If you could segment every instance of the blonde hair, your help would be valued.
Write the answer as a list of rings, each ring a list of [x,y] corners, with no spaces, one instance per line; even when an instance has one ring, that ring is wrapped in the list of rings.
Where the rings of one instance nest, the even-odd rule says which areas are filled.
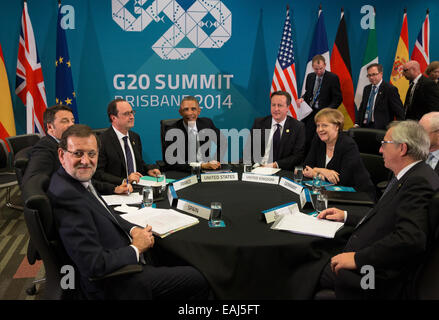
[[[337,126],[339,131],[342,131],[344,126],[344,116],[339,110],[330,108],[324,108],[317,113],[314,118],[315,123],[317,123],[322,118],[326,118],[327,121],[336,125]]]

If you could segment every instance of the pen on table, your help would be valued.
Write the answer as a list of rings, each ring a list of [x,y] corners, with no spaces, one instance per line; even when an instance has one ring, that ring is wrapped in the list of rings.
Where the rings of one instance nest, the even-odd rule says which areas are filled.
[[[128,178],[127,178],[123,180],[122,184],[125,184],[126,182],[127,188],[127,195],[130,195],[129,185]]]

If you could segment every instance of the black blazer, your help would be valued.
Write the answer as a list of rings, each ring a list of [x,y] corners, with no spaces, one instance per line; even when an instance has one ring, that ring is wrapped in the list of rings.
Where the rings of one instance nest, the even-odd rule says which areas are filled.
[[[125,159],[123,151],[114,129],[111,126],[99,136],[100,143],[99,158],[97,169],[94,177],[100,180],[118,185],[122,183],[123,179],[127,178],[127,172]],[[148,165],[143,161],[142,154],[142,146],[140,137],[136,132],[129,130],[129,139],[131,143],[136,163],[137,172],[139,172],[143,175],[147,175],[148,170],[155,168],[157,166]]]
[[[421,76],[418,81],[415,87],[413,95],[412,102],[410,106],[408,104],[408,98],[409,94],[407,91],[406,101],[403,106],[406,107],[406,119],[420,120],[423,115],[430,112],[435,111],[439,111],[439,86],[432,80],[424,76]]]
[[[353,139],[344,133],[340,132],[337,139],[332,159],[329,162],[327,166],[325,166],[326,158],[326,144],[316,135],[311,143],[311,147],[304,162],[304,166],[323,168],[338,171],[340,180],[338,185],[354,187],[358,191],[367,192],[375,201],[376,197],[376,193],[375,188],[370,178],[370,176],[361,159],[358,147]]]
[[[30,160],[26,168],[23,180],[23,193],[24,199],[30,195],[26,186],[29,179],[36,175],[46,175],[49,179],[56,170],[61,166],[58,155],[58,143],[51,135],[46,135],[39,140],[37,144],[32,148]],[[102,194],[110,194],[114,193],[115,184],[99,181],[93,178],[93,183],[98,191]]]
[[[279,158],[277,161],[279,168],[286,170],[290,170],[302,162],[304,156],[305,140],[305,127],[303,123],[289,116],[287,116],[282,132],[280,143]],[[256,129],[261,129],[261,138],[260,142],[261,158],[265,155],[265,148],[269,138],[269,131],[267,131],[267,137],[264,130],[271,130],[272,116],[267,116],[265,117],[255,119],[251,132],[251,137],[257,138],[253,131]],[[247,139],[245,152],[250,152],[246,150],[251,150],[252,162],[258,162],[253,156],[253,143],[251,143],[252,139]]]
[[[340,87],[340,83],[339,79],[337,75],[326,70],[323,76],[320,92],[317,101],[318,99],[319,110],[327,107],[334,108],[338,108],[342,102],[343,99]],[[316,74],[313,72],[307,75],[305,86],[305,93],[302,98],[311,106],[312,103],[314,86],[316,78]]]
[[[397,88],[391,84],[383,81],[379,87],[375,101],[374,110],[374,128],[385,130],[388,124],[396,118],[396,120],[404,120],[404,109]],[[364,89],[362,99],[358,113],[357,119],[355,122],[361,127],[363,123],[368,102],[372,87],[370,83]]]
[[[435,190],[439,189],[439,178],[427,164],[422,161],[410,169],[378,202],[374,208],[370,210],[361,224],[357,226],[346,245],[345,252],[355,251],[355,261],[359,271],[363,265],[370,265],[374,267],[377,281],[376,288],[384,291],[389,290],[395,293],[394,282],[392,286],[386,287],[386,281],[397,278],[401,279],[395,283],[407,281],[407,275],[415,269],[422,261],[422,257],[426,250],[430,230],[429,221],[431,221],[428,211],[430,200]],[[359,217],[348,214],[346,224],[354,225],[358,223]]]
[[[89,280],[90,277],[99,277],[110,273],[126,265],[137,264],[137,257],[134,249],[129,246],[131,242],[128,235],[134,225],[121,218],[111,210],[113,217],[97,199],[78,181],[72,178],[61,166],[53,175],[48,190],[48,195],[52,205],[54,216],[62,242],[69,256],[79,270],[81,285],[89,297],[103,297],[104,288],[100,287],[101,282],[94,283]]]
[[[184,141],[178,141],[177,137],[173,136],[172,140],[168,141],[165,140],[165,159],[162,160],[167,164],[167,169],[182,171],[190,171],[188,152],[188,133],[186,128],[185,128],[183,119],[181,119],[176,122],[174,126],[167,128],[166,132],[172,129],[176,129],[184,135]],[[212,160],[215,159],[221,162],[222,156],[226,151],[227,143],[221,144],[221,138],[220,130],[216,128],[216,127],[211,119],[203,117],[199,117],[196,121],[197,130],[199,132],[204,129],[212,129],[216,134],[216,141],[211,141],[208,137],[204,140],[200,142],[200,147],[207,148],[207,144],[211,148],[213,143],[215,143],[217,147],[217,152],[213,157],[209,157],[207,150],[204,156],[208,159]],[[172,157],[177,159],[177,162],[172,164],[166,158],[166,151],[171,145],[177,148],[172,150]],[[196,155],[192,155],[195,162]],[[222,152],[218,152],[219,149]]]

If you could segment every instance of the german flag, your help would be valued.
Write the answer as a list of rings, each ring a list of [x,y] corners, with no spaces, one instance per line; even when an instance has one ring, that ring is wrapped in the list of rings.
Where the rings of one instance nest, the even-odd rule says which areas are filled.
[[[331,56],[330,64],[332,72],[339,76],[343,100],[342,104],[337,108],[344,114],[345,118],[344,129],[346,130],[352,127],[355,122],[355,114],[354,91],[351,68],[350,55],[345,18],[343,9],[341,9],[341,18]]]

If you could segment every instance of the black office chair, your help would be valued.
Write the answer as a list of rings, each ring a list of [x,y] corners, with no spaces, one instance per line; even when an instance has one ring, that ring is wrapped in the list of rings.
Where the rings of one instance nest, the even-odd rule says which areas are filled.
[[[15,173],[11,169],[10,161],[10,156],[5,144],[3,140],[0,140],[0,189],[6,188],[6,207],[14,209],[20,210],[24,209],[20,206],[11,202],[11,188],[18,184],[17,178]]]
[[[53,300],[66,299],[83,299],[87,297],[81,292],[79,283],[75,283],[74,289],[63,289],[61,286],[61,281],[64,274],[61,273],[61,267],[68,265],[73,266],[76,274],[78,273],[73,263],[67,254],[59,237],[54,220],[51,204],[45,192],[49,183],[48,177],[43,175],[37,175],[30,178],[28,182],[33,190],[25,202],[24,215],[30,238],[38,251],[43,261],[46,275],[46,280],[44,288],[43,299]],[[99,281],[116,276],[143,271],[141,265],[128,265],[112,273],[96,279],[90,279],[93,281]],[[75,276],[75,280],[79,279],[79,276]]]
[[[388,181],[391,174],[391,171],[385,167],[383,157],[379,155],[364,153],[360,153],[360,156],[364,164],[370,175],[372,181],[376,188],[378,199],[387,186]]]
[[[162,171],[166,168],[165,155],[165,145],[166,147],[165,140],[165,136],[168,129],[174,126],[176,122],[181,119],[176,118],[178,119],[169,119],[161,120],[160,123],[160,131],[161,143],[162,155],[162,159],[161,161],[157,161],[157,163]]]
[[[14,163],[16,154],[21,150],[25,148],[33,146],[40,140],[41,136],[40,134],[24,134],[22,135],[12,136],[5,139],[8,144],[11,154],[11,160],[10,160],[12,164]]]
[[[350,136],[354,139],[358,146],[360,153],[365,153],[369,154],[380,155],[379,150],[381,146],[381,142],[385,135],[386,131],[384,130],[369,128],[350,128],[348,131],[349,136]]]
[[[96,129],[92,129],[92,130],[96,135],[97,136],[98,136],[108,129],[109,128],[100,128]]]
[[[30,159],[31,149],[32,151],[33,146],[29,146],[21,150],[15,155],[14,166],[15,172],[20,189],[23,191],[23,177],[28,163]]]

